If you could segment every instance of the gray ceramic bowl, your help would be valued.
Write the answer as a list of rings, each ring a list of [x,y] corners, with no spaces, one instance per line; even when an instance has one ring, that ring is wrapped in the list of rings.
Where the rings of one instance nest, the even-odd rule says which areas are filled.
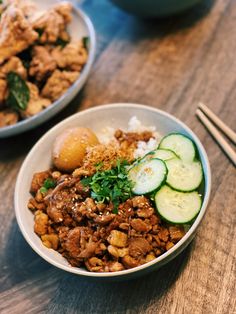
[[[29,153],[22,166],[19,172],[16,184],[14,197],[16,218],[20,228],[26,240],[29,244],[40,256],[53,265],[67,271],[81,276],[94,277],[100,279],[105,279],[109,278],[115,280],[125,279],[144,274],[157,269],[171,260],[176,256],[191,242],[202,219],[205,213],[209,199],[211,186],[211,174],[208,159],[205,150],[197,137],[187,126],[177,119],[169,114],[151,107],[135,104],[114,104],[100,106],[77,113],[61,122],[45,134],[35,145]],[[48,169],[51,164],[51,152],[53,143],[57,135],[67,128],[75,126],[83,126],[88,127],[99,133],[106,125],[115,128],[127,128],[128,122],[132,116],[136,116],[144,125],[152,125],[156,126],[158,132],[163,135],[173,132],[181,132],[189,136],[196,143],[202,163],[204,172],[205,182],[202,192],[203,196],[203,202],[200,212],[192,226],[183,238],[172,248],[161,256],[150,262],[141,266],[131,269],[113,273],[93,273],[81,268],[72,267],[68,263],[58,252],[47,248],[43,245],[39,237],[34,233],[33,226],[33,215],[27,207],[27,203],[30,196],[29,189],[33,173]]]
[[[88,60],[79,77],[75,83],[71,86],[63,96],[56,101],[49,107],[38,114],[27,119],[21,121],[11,126],[0,128],[0,138],[7,137],[22,133],[35,127],[41,124],[49,119],[55,115],[65,107],[73,99],[83,86],[90,72],[95,56],[95,31],[91,21],[90,20],[87,15],[80,10],[73,8],[72,15],[72,21],[69,25],[68,30],[70,34],[73,39],[80,39],[83,37],[89,37],[89,51]],[[43,10],[47,9],[57,2],[56,0],[35,0],[38,7]]]
[[[141,17],[163,17],[180,13],[185,10],[204,0],[135,0],[137,1],[131,0],[109,0],[118,6],[122,9],[130,13],[137,15]]]

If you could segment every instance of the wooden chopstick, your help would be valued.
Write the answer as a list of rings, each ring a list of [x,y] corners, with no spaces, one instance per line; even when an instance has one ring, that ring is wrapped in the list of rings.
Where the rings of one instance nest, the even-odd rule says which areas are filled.
[[[209,130],[210,133],[215,139],[233,163],[235,167],[236,165],[236,154],[229,144],[227,142],[213,124],[202,111],[199,110],[201,109],[197,109],[196,114],[205,127]]]
[[[198,107],[199,107],[204,114],[223,132],[235,145],[236,143],[236,133],[230,128],[221,120],[205,105],[203,103],[199,103]]]

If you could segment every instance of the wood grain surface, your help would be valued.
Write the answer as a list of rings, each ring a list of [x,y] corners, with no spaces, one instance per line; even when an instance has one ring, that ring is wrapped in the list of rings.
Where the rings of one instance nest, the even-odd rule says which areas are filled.
[[[236,272],[235,268],[236,238],[236,170],[194,115],[199,100],[205,103],[235,131],[236,124],[236,0],[205,1],[200,5],[180,16],[159,20],[142,20],[131,16],[119,10],[106,0],[88,0],[83,2],[82,7],[90,16],[96,28],[98,43],[96,61],[90,76],[84,88],[74,101],[61,113],[44,125],[24,134],[0,141],[0,313],[151,313],[171,314],[176,313],[236,314]],[[25,157],[37,139],[55,124],[71,114],[89,107],[112,102],[130,102],[141,103],[165,110],[184,121],[199,137],[206,149],[209,157],[213,176],[211,200],[205,217],[192,244],[178,257],[158,271],[147,276],[127,282],[113,283],[101,283],[77,277],[53,267],[33,252],[22,236],[16,222],[13,203],[14,187],[18,171]]]

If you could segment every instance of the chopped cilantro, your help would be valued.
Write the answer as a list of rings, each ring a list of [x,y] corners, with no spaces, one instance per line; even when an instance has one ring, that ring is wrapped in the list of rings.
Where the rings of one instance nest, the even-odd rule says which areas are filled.
[[[98,170],[93,176],[82,179],[81,182],[84,186],[89,186],[91,190],[91,197],[99,202],[106,203],[112,202],[114,206],[114,213],[117,213],[119,204],[125,201],[132,196],[132,190],[131,192],[132,185],[131,181],[127,178],[127,167],[128,163],[124,161],[122,163],[118,159],[116,166],[110,170],[100,171]],[[99,165],[96,167],[101,167],[100,163]]]
[[[86,187],[89,186],[90,183],[92,179],[92,177],[87,177],[82,179],[79,181],[83,184],[82,185]]]

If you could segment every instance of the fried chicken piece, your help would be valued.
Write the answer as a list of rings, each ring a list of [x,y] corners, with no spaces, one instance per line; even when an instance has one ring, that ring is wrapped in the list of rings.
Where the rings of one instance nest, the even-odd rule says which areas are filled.
[[[35,46],[32,51],[33,58],[30,64],[29,74],[35,77],[37,81],[42,81],[45,77],[53,72],[56,68],[56,63],[54,59],[52,57],[46,47],[40,46]]]
[[[35,30],[41,30],[42,34],[39,39],[42,44],[47,42],[51,43],[55,43],[59,37],[67,42],[69,40],[69,36],[65,29],[67,25],[72,19],[71,10],[72,12],[72,5],[67,2],[63,2],[56,5],[51,9],[32,20],[32,25]]]
[[[0,15],[2,15],[3,11],[4,13],[5,7],[3,4],[0,4]]]
[[[72,18],[72,4],[66,1],[64,1],[54,6],[54,10],[63,17],[65,24],[69,24],[71,22]]]
[[[43,98],[40,98],[36,100],[31,102],[31,101],[29,102],[27,107],[25,111],[21,111],[20,113],[22,118],[28,118],[37,114],[48,107],[51,103],[51,101],[47,99]]]
[[[75,71],[72,72],[66,71],[55,70],[51,76],[50,76],[42,90],[42,96],[50,99],[54,101],[61,97],[67,90],[77,79],[78,78],[80,73]]]
[[[34,31],[28,21],[23,14],[21,10],[14,5],[10,5],[3,13],[1,17],[0,24],[0,64],[11,57],[22,51],[28,47],[35,42],[38,38],[38,33]]]
[[[27,82],[27,86],[29,87],[30,95],[30,99],[26,109],[20,111],[22,118],[27,118],[39,113],[40,112],[46,108],[51,104],[51,101],[49,99],[41,97],[39,94],[39,90],[37,86],[29,82]]]
[[[19,118],[18,114],[14,111],[10,109],[6,109],[1,111],[0,112],[0,127],[4,127],[12,125],[17,123],[19,119]]]
[[[34,84],[30,82],[27,82],[27,85],[29,89],[30,93],[30,100],[37,100],[39,97],[39,91],[38,87]]]
[[[29,17],[33,15],[36,11],[37,7],[36,6],[32,1],[22,0],[5,0],[5,3],[2,5],[4,10],[5,7],[5,9],[9,6],[13,4],[22,11],[25,17]]]
[[[7,97],[8,93],[7,83],[5,79],[1,79],[0,77],[0,106],[2,102],[3,103]]]
[[[1,79],[5,79],[7,74],[12,71],[18,74],[22,79],[26,80],[27,76],[27,72],[23,65],[22,61],[17,57],[16,56],[12,56],[0,69],[0,77]]]
[[[55,60],[59,68],[75,71],[81,71],[82,67],[83,67],[87,60],[88,56],[87,52],[83,45],[82,41],[81,40],[77,42],[72,42],[68,44],[63,48],[59,46],[56,47],[52,52],[52,56]]]

